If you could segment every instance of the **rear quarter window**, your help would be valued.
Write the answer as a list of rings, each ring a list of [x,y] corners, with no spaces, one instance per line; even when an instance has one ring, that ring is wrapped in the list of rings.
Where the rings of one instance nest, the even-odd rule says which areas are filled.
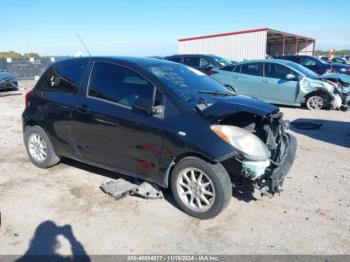
[[[51,66],[44,74],[39,81],[38,85],[40,88],[48,90],[74,94],[79,92],[79,90],[88,61],[86,60],[74,60],[70,61],[65,61],[58,64]]]

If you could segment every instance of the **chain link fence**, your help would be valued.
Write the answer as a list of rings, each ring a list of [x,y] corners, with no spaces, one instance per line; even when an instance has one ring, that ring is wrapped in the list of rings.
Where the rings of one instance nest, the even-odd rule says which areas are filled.
[[[44,57],[42,58],[36,59],[20,58],[18,59],[0,58],[0,70],[5,70],[16,75],[19,80],[29,79],[33,79],[37,76],[40,76],[48,67],[52,63],[56,61],[65,59],[61,57]]]

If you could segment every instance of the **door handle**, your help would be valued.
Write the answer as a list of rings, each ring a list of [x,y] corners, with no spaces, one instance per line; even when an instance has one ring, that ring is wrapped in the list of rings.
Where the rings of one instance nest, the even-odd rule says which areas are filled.
[[[265,79],[260,82],[266,83],[270,82],[269,81]]]
[[[83,104],[81,105],[76,107],[76,109],[80,112],[85,113],[90,111],[89,107],[85,104]]]
[[[120,123],[118,122],[105,120],[100,118],[95,118],[96,121],[104,124],[116,126],[120,126]]]

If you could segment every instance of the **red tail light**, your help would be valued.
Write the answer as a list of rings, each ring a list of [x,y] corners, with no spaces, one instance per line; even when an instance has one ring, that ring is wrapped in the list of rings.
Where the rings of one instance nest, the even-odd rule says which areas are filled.
[[[210,76],[211,75],[217,74],[218,72],[211,70],[207,71],[206,74]]]
[[[25,107],[28,107],[29,103],[29,99],[33,92],[33,89],[29,91],[25,94]]]

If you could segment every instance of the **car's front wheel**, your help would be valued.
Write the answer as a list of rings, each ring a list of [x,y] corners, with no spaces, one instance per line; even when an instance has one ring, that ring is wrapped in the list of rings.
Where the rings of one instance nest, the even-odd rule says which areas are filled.
[[[197,157],[187,157],[177,163],[173,170],[171,178],[171,188],[176,201],[183,211],[192,216],[203,219],[211,218],[219,214],[228,204],[232,196],[232,184],[228,174],[225,169],[221,164],[211,164]]]
[[[26,147],[28,155],[32,163],[38,167],[43,168],[48,168],[57,164],[61,160],[56,154],[53,149],[52,145],[45,131],[41,127],[37,126],[26,126],[24,132],[24,140]]]
[[[323,96],[319,94],[315,94],[310,96],[309,96],[306,101],[306,105],[309,110],[318,110],[322,109],[325,105],[325,100]]]

